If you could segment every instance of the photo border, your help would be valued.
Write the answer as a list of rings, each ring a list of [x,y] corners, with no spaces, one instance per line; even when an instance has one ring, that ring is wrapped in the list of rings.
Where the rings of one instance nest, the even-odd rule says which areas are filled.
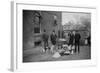
[[[35,4],[31,2],[32,3],[28,2],[26,3],[24,2],[13,2],[11,3],[13,7],[12,8],[12,18],[11,16],[12,24],[11,22],[12,26],[12,47],[11,51],[12,55],[11,60],[11,70],[16,71],[23,71],[28,70],[28,71],[32,70],[33,71],[35,69],[39,70],[46,69],[64,68],[71,67],[78,67],[89,66],[93,66],[97,64],[97,57],[96,53],[97,51],[95,47],[95,35],[92,35],[93,34],[95,34],[96,30],[96,29],[95,25],[97,24],[96,19],[96,8],[94,7],[84,7],[70,6],[54,5],[49,5]],[[61,61],[45,62],[39,62],[23,63],[22,58],[23,57],[22,54],[22,30],[23,22],[21,21],[22,19],[22,9],[33,9],[33,11],[35,7],[37,7],[36,10],[42,10],[40,9],[50,11],[50,10],[57,11],[63,11],[61,10],[68,11],[83,12],[87,12],[91,13],[91,33],[92,33],[91,36],[92,36],[91,41],[92,42],[91,49],[91,60],[75,60]]]

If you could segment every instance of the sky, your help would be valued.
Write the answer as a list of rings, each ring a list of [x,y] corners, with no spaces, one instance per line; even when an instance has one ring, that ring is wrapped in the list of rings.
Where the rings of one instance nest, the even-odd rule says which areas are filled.
[[[91,20],[91,14],[89,13],[80,13],[76,12],[78,13],[74,12],[62,12],[62,25],[64,25],[69,22],[71,22],[75,24],[79,23],[80,25],[83,18],[84,19],[85,19],[89,21]]]

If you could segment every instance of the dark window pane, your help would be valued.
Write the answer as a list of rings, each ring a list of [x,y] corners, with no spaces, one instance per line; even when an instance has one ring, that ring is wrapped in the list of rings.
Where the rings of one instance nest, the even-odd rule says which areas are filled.
[[[34,33],[40,33],[40,28],[39,27],[35,27],[34,29]]]

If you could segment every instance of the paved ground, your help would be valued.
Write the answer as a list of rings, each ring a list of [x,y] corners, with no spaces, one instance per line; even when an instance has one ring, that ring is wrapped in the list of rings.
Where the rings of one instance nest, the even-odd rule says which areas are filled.
[[[45,53],[42,52],[42,47],[40,46],[38,47],[37,47],[26,50],[23,51],[23,62],[38,62],[51,61],[55,61],[68,60],[81,60],[90,59],[91,57],[91,52],[90,54],[91,50],[90,47],[86,46],[81,46],[80,49],[80,53],[78,54],[79,53],[75,53],[72,55],[68,55],[62,56],[58,58],[54,58],[51,56],[55,55],[49,51]]]

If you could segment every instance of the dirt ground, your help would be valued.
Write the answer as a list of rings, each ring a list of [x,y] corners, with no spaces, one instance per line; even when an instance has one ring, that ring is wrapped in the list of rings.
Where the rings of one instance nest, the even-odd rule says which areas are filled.
[[[42,50],[43,48],[40,46],[26,50],[23,51],[23,61],[24,63],[33,62],[39,62],[52,61],[60,61],[67,60],[65,61],[70,60],[82,60],[91,59],[91,50],[89,46],[80,46],[80,53],[75,53],[71,55],[65,55],[58,58],[54,58],[53,55],[55,54],[50,51],[44,52],[42,52]]]

